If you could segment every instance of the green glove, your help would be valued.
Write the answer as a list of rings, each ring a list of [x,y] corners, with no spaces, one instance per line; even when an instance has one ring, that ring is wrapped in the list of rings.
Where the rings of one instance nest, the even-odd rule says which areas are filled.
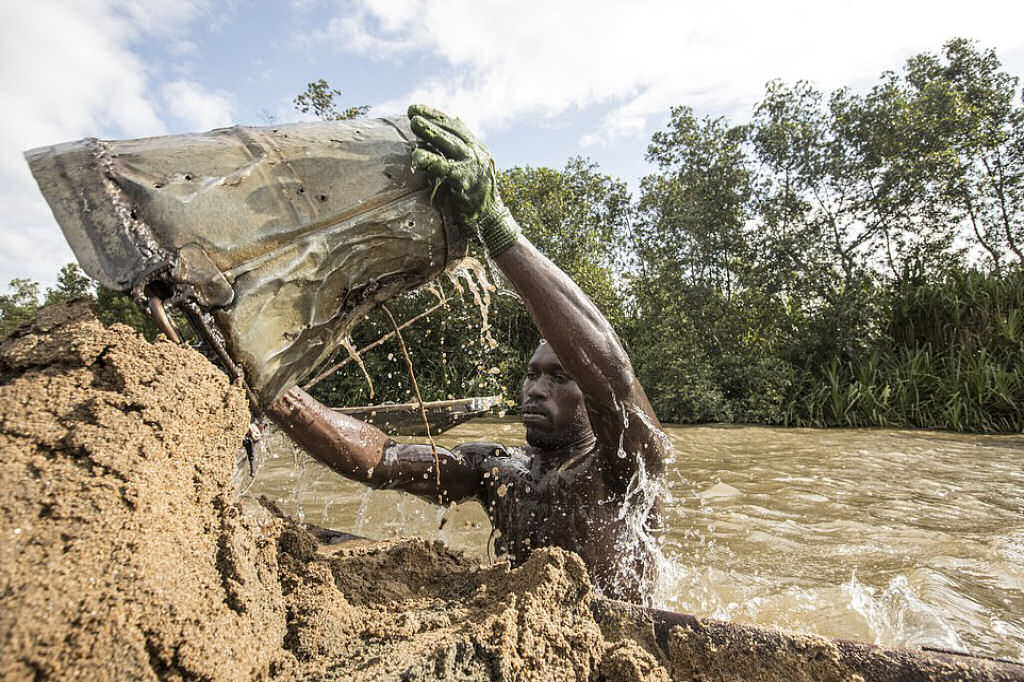
[[[485,148],[458,118],[453,119],[441,112],[423,105],[411,105],[408,110],[412,130],[420,138],[422,146],[415,150],[412,157],[413,167],[427,172],[433,181],[447,185],[457,217],[466,225],[477,230],[484,245],[492,256],[497,256],[513,245],[520,234],[518,226],[498,194],[494,162]]]

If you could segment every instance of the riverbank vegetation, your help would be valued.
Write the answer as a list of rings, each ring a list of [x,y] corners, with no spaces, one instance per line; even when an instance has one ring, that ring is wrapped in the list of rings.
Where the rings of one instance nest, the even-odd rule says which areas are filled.
[[[672,108],[666,126],[653,135],[646,155],[653,168],[632,198],[626,185],[584,158],[570,159],[562,169],[516,167],[501,173],[501,193],[529,238],[580,283],[617,328],[659,416],[669,422],[721,421],[787,425],[920,427],[993,432],[1024,431],[1024,105],[1019,80],[1004,71],[995,53],[958,38],[934,54],[917,55],[861,93],[847,88],[825,94],[809,83],[770,82],[748,121],[699,116],[686,106]],[[488,295],[469,270],[464,277],[388,304],[399,323],[442,302],[442,307],[403,331],[425,400],[498,392],[515,399],[523,365],[539,338],[521,304],[507,293],[493,292],[486,331],[475,298]],[[363,358],[374,381],[373,401],[409,401],[411,390],[399,347],[389,340]],[[356,363],[349,363],[311,389],[330,404],[371,403],[369,387]],[[35,283],[17,279],[0,302],[0,336],[41,301]],[[361,108],[336,109],[328,84],[318,80],[305,95],[335,118],[361,115]],[[355,348],[368,344],[393,328],[385,314],[374,314],[352,335]],[[146,320],[121,297],[99,290],[102,312],[110,319]],[[88,293],[91,284],[69,266],[46,299]]]

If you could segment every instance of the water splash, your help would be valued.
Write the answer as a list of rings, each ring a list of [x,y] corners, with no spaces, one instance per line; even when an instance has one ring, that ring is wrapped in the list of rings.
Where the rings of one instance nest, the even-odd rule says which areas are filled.
[[[677,583],[678,565],[663,553],[664,538],[662,532],[664,509],[672,500],[671,492],[666,484],[664,474],[648,471],[646,463],[639,452],[629,453],[623,447],[624,437],[630,418],[640,418],[662,443],[662,448],[667,460],[671,458],[672,446],[666,435],[641,410],[628,410],[624,404],[619,404],[623,423],[617,455],[621,458],[631,457],[635,461],[636,469],[629,483],[617,517],[625,528],[616,541],[616,549],[621,559],[617,567],[617,580],[639,585],[639,592],[647,606],[662,601],[662,595],[667,593],[667,585]]]
[[[330,512],[335,500],[329,497],[324,500],[321,510],[321,516],[320,525],[324,527],[328,527],[330,522]]]
[[[364,535],[367,516],[367,511],[374,491],[372,488],[366,487],[363,492],[361,497],[358,511],[356,515],[353,533],[357,535]]]
[[[306,518],[304,497],[310,484],[309,469],[308,464],[310,460],[309,456],[299,449],[296,448],[292,450],[293,458],[293,469],[295,476],[295,483],[291,489],[290,502],[294,510],[294,514],[300,523],[304,523]]]
[[[886,588],[878,595],[876,589],[858,581],[855,570],[842,591],[849,601],[849,606],[863,617],[874,636],[875,643],[918,648],[924,646],[963,650],[964,644],[956,630],[937,609],[923,601],[911,586],[907,576],[900,574],[892,578]]]

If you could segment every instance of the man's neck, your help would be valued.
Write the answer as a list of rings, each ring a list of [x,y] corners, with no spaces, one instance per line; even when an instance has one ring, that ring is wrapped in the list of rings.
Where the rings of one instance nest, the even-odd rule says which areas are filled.
[[[593,432],[587,432],[571,444],[555,449],[530,448],[534,460],[538,463],[540,471],[544,473],[553,469],[564,469],[568,468],[583,458],[593,450],[597,442]]]

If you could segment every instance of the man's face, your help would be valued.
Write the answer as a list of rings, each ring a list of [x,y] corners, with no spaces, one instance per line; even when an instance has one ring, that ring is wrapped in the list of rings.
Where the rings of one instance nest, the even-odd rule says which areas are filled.
[[[522,419],[527,431],[527,442],[533,447],[549,450],[559,449],[579,442],[590,433],[591,427],[586,412],[582,393],[573,378],[569,376],[548,344],[542,343],[537,349],[529,362],[522,388]]]

